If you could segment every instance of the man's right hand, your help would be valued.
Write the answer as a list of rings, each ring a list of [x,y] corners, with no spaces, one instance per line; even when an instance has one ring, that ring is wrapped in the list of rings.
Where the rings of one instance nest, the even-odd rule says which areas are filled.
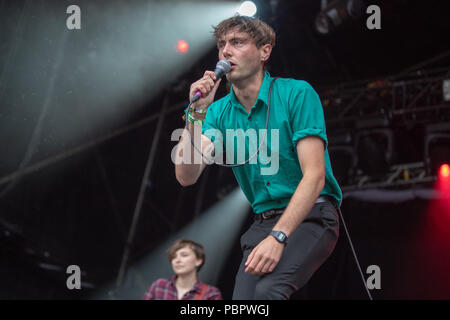
[[[202,93],[202,97],[194,103],[191,106],[197,109],[207,109],[214,99],[215,94],[222,79],[219,79],[214,83],[216,79],[215,73],[212,71],[205,71],[204,76],[200,79],[192,84],[190,88],[189,100],[191,101],[197,91],[199,91]]]

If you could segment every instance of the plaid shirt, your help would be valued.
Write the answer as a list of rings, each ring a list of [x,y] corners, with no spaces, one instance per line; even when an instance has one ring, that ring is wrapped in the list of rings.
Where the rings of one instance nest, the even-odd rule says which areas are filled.
[[[177,289],[175,285],[176,275],[175,275],[168,279],[159,279],[154,282],[143,296],[143,300],[178,300],[178,294]],[[203,300],[222,300],[221,293],[218,288],[208,285],[204,295]],[[192,289],[186,293],[184,295],[181,300],[193,300],[194,296],[201,293],[202,288],[202,284],[198,279],[197,281]]]

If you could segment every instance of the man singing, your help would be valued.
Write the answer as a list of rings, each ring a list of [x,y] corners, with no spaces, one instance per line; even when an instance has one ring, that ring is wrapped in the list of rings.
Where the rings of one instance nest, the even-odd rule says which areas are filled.
[[[327,147],[326,129],[321,101],[313,88],[305,81],[283,78],[273,79],[264,69],[275,43],[275,31],[268,25],[259,19],[241,16],[235,16],[221,22],[214,30],[220,60],[230,61],[231,71],[225,75],[231,86],[230,93],[221,99],[213,102],[220,81],[212,71],[206,71],[203,77],[190,86],[190,100],[200,90],[202,97],[191,106],[193,111],[188,115],[189,131],[185,130],[177,146],[175,171],[177,179],[182,186],[195,184],[206,165],[210,163],[206,156],[200,164],[193,161],[195,153],[212,154],[218,150],[216,143],[219,139],[212,132],[219,131],[226,143],[226,132],[230,130],[266,130],[267,135],[260,136],[269,153],[278,157],[279,167],[269,173],[262,170],[270,166],[258,153],[257,160],[232,169],[238,182],[254,211],[254,222],[241,239],[243,259],[236,277],[233,299],[239,300],[248,299],[264,300],[269,299],[288,299],[297,290],[304,286],[314,273],[330,255],[336,244],[339,232],[339,221],[337,209],[342,199],[342,193],[332,172]],[[248,143],[234,145],[233,155],[243,151],[251,157]],[[184,153],[189,153],[189,160],[180,161]],[[224,143],[222,150],[226,153],[228,144]],[[268,108],[270,112],[267,127],[266,122]],[[255,145],[260,146],[260,140]],[[272,135],[273,129],[277,134]]]

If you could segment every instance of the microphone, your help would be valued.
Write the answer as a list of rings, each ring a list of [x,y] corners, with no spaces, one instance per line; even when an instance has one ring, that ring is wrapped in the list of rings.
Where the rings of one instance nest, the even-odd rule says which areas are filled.
[[[231,71],[231,65],[229,61],[225,60],[221,60],[217,62],[216,67],[214,71],[216,78],[216,80],[222,77],[227,73]],[[200,90],[198,90],[195,94],[192,99],[191,104],[195,102],[201,98],[202,94]]]

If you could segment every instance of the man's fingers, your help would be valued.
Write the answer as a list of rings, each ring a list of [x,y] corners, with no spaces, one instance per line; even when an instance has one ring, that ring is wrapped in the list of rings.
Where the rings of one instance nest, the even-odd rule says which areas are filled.
[[[207,87],[208,91],[214,88],[215,84],[214,80],[209,76],[204,76],[206,77],[202,78],[201,83],[203,85],[206,87]]]
[[[215,84],[216,84],[213,79],[209,78],[211,79],[207,79],[209,84],[211,88],[214,88]]]
[[[272,260],[274,261],[271,261],[267,263],[262,271],[264,273],[269,273],[273,272],[273,271],[278,263],[279,262]]]
[[[265,259],[264,262],[264,264],[261,263],[261,265],[260,270],[257,269],[256,271],[260,271],[263,275],[264,274],[269,272],[269,269],[272,263],[272,261],[268,259]]]
[[[219,78],[214,84],[213,89],[214,93],[217,91],[218,87],[219,86],[222,79],[223,78]]]
[[[270,256],[262,256],[261,259],[254,269],[254,273],[262,275],[270,272],[274,269],[273,268],[272,266],[277,263],[276,262],[275,259]]]
[[[202,93],[202,97],[205,97],[207,95],[207,91],[205,87],[203,86],[199,86],[198,89]]]
[[[204,77],[208,76],[209,77],[213,80],[216,80],[216,77],[214,72],[212,71],[205,71],[204,76]]]
[[[245,265],[246,267],[245,272],[254,275],[254,274],[261,275],[273,272],[277,265],[281,257],[277,252],[276,248],[267,247],[265,241],[256,246],[252,251],[248,257]]]
[[[249,258],[246,263],[247,268],[246,268],[245,272],[252,273],[254,272],[255,268],[258,264],[260,261],[262,257],[256,253],[255,248],[253,256],[251,253],[251,258],[249,255]]]
[[[245,264],[245,266],[248,266],[251,262],[255,253],[255,249],[254,248],[248,257],[247,260]]]
[[[262,256],[258,263],[254,268],[253,271],[252,269],[253,274],[261,275],[263,274],[263,270],[266,264],[267,264],[267,260],[263,257]]]
[[[216,88],[217,83],[213,83],[215,82],[210,78],[206,79],[203,79],[193,85],[193,91],[194,93],[198,91],[199,91],[202,93],[202,97],[204,97],[208,95],[211,91],[213,91],[217,90],[217,86]]]
[[[196,92],[200,91],[201,93],[201,98],[203,98],[207,97],[211,93],[215,94],[220,83],[220,79],[219,78],[217,82],[213,81],[216,80],[216,76],[214,72],[212,71],[205,71],[203,77],[196,82],[191,85],[190,95],[190,99],[192,99]]]

